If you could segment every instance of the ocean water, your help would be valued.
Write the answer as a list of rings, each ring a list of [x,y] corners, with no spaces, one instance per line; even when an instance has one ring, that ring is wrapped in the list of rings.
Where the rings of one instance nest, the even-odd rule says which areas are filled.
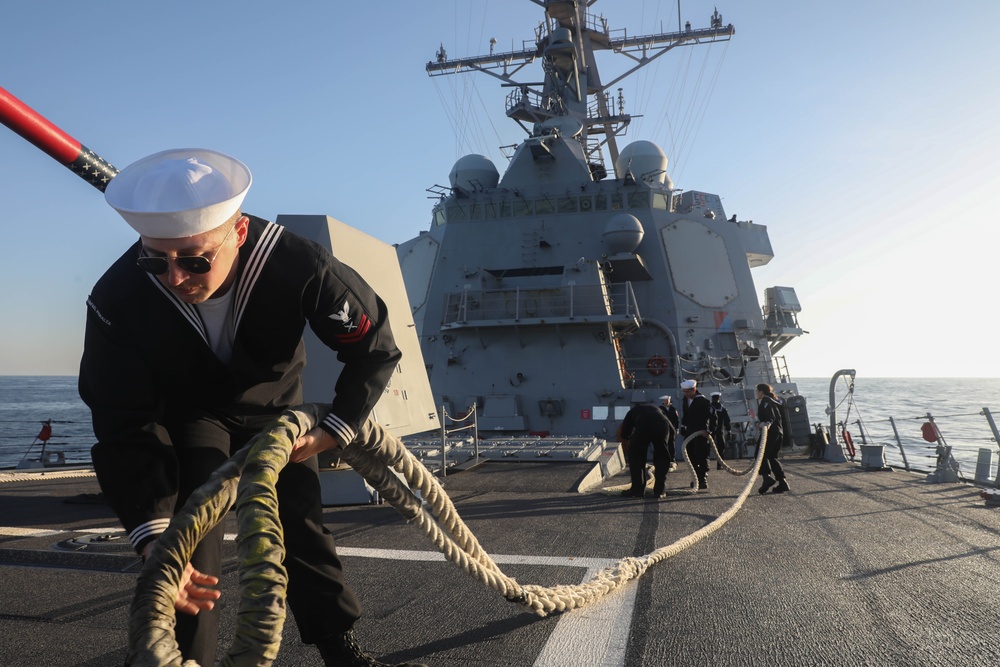
[[[0,376],[0,468],[13,467],[20,461],[39,433],[45,420],[52,419],[52,435],[47,447],[54,451],[63,451],[67,462],[90,462],[90,449],[95,440],[91,426],[89,410],[78,396],[76,376]],[[35,456],[40,450],[40,443],[32,451]]]
[[[886,462],[892,467],[923,471],[932,471],[937,463],[937,445],[923,440],[921,428],[931,415],[946,445],[950,446],[964,478],[974,479],[979,448],[990,448],[994,453],[994,461],[1000,460],[1000,451],[985,411],[989,411],[1000,426],[1000,378],[923,378],[873,378],[857,377],[854,382],[854,393],[849,392],[848,378],[840,378],[836,383],[835,407],[838,424],[845,424],[857,448],[864,442],[885,445]],[[800,394],[806,398],[809,423],[829,426],[828,408],[831,379],[807,378],[795,380]]]
[[[949,379],[873,378],[857,377],[852,395],[844,378],[836,384],[837,422],[845,422],[857,448],[865,441],[886,445],[886,462],[901,469],[905,463],[911,470],[929,471],[934,469],[937,459],[936,445],[921,438],[921,426],[931,414],[947,445],[951,447],[965,477],[973,479],[979,448],[991,448],[1000,460],[1000,451],[983,409],[996,413],[995,419],[1000,423],[1000,379]],[[0,468],[15,466],[38,434],[44,421],[51,418],[53,433],[48,446],[64,452],[67,462],[89,462],[89,449],[94,441],[88,410],[77,394],[77,377],[31,376],[0,376]],[[810,424],[828,424],[830,378],[805,378],[796,380],[801,395],[805,397]],[[889,418],[894,420],[899,437],[898,442]]]

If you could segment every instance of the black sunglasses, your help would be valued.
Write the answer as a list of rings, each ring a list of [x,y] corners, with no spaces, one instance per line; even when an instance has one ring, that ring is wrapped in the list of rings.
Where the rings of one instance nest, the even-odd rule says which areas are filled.
[[[171,258],[164,256],[151,256],[145,255],[145,248],[140,245],[140,254],[136,261],[137,266],[145,271],[154,275],[164,275],[168,270],[171,259],[182,271],[194,274],[204,274],[209,272],[216,257],[237,224],[234,224],[210,258],[201,255],[191,256],[180,256]]]

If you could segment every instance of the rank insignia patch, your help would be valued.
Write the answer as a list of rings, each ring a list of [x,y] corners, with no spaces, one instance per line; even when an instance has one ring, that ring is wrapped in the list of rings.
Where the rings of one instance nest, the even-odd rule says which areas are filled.
[[[340,342],[346,344],[358,342],[364,338],[370,328],[371,323],[365,314],[361,313],[356,322],[350,311],[350,306],[349,302],[345,301],[342,308],[329,316],[330,319],[340,322],[345,330],[344,333],[335,334],[336,339]]]

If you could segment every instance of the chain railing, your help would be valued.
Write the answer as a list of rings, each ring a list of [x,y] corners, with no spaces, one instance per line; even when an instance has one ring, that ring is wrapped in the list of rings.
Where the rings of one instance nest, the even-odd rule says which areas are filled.
[[[479,459],[478,412],[477,406],[474,402],[469,407],[464,415],[459,417],[453,417],[448,414],[446,405],[441,405],[441,476],[445,477],[447,473],[447,442],[449,434],[465,431],[470,431],[473,437],[475,461]],[[459,424],[470,422],[464,425],[450,429],[447,428],[449,421],[453,424]]]

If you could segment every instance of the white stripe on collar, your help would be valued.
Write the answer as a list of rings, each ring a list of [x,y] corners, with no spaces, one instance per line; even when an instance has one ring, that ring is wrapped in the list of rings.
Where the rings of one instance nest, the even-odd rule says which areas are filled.
[[[250,255],[247,265],[242,271],[239,282],[236,288],[233,323],[235,332],[239,329],[239,325],[246,308],[250,296],[264,266],[271,255],[279,239],[285,228],[272,222],[268,222]]]
[[[251,293],[263,268],[273,251],[279,238],[284,231],[284,227],[268,221],[250,256],[247,265],[241,273],[238,285],[236,286],[233,323],[233,333],[237,331]],[[148,277],[188,321],[208,346],[210,344],[206,329],[200,314],[195,306],[180,299],[152,274],[146,273]]]
[[[188,321],[205,342],[207,346],[209,343],[207,332],[199,312],[194,305],[186,303],[177,297],[174,293],[161,283],[159,279],[154,275],[150,273],[145,273],[148,277]]]

